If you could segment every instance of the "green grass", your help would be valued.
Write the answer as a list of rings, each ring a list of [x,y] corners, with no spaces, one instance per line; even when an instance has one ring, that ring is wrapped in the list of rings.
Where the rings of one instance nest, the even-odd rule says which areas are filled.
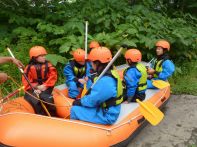
[[[178,65],[177,64],[177,68],[175,73],[170,79],[170,81],[173,95],[174,94],[186,94],[197,95],[197,61],[190,61],[192,62],[188,62],[181,65],[182,66]]]

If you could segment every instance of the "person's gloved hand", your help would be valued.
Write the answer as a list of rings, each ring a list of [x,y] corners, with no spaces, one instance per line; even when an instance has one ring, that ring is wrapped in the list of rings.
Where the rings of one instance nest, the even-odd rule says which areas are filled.
[[[24,68],[24,66],[21,61],[14,58],[12,58],[12,62],[20,68]]]
[[[87,81],[85,79],[81,78],[82,79],[78,79],[78,82],[82,84],[85,84]]]
[[[39,95],[39,93],[40,95],[42,91],[38,89],[34,90],[35,93]]]
[[[153,75],[148,75],[147,79],[149,79],[149,80],[153,78]]]
[[[151,68],[149,68],[148,67],[147,72],[149,75],[153,75],[155,72],[155,70]]]
[[[72,105],[75,106],[81,106],[81,100],[79,99],[75,99],[77,100],[73,101]]]
[[[41,91],[44,91],[48,88],[46,86],[42,84],[42,85],[37,86],[37,89]]]

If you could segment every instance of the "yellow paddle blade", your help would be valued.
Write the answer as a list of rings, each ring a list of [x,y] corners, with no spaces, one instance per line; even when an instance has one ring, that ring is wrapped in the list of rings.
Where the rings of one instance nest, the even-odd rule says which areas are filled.
[[[81,94],[81,97],[85,96],[85,95],[87,91],[87,87],[85,82],[84,87],[84,88]]]
[[[171,85],[167,82],[162,80],[152,80],[152,84],[156,87],[160,89],[166,88],[167,87]]]
[[[140,111],[147,121],[148,121],[154,126],[158,124],[159,124],[160,121],[161,123],[162,118],[163,120],[164,115],[159,109],[150,102],[146,101],[147,102],[141,102],[139,99],[135,100],[139,103],[140,107]]]

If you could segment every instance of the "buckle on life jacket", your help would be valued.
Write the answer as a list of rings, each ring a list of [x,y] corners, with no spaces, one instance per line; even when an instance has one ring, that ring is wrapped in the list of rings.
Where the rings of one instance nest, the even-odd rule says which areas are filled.
[[[123,96],[122,95],[120,96],[117,98],[118,97],[113,97],[109,99],[103,103],[102,103],[101,107],[104,108],[108,108],[112,106],[120,105],[123,101]]]

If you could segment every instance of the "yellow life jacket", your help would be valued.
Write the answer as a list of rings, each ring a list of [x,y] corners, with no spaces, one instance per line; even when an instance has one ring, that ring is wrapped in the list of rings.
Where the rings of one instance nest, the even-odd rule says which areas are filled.
[[[158,78],[158,73],[162,72],[163,70],[162,66],[163,62],[164,62],[169,59],[169,56],[167,54],[163,54],[165,55],[162,55],[161,59],[158,60],[158,59],[155,61],[154,66],[154,70],[156,71],[154,75],[153,76],[154,78]]]
[[[76,66],[75,65],[74,61],[70,61],[70,64],[73,70],[74,74],[77,78],[80,78],[84,76],[86,72],[86,64],[85,62],[85,66],[80,67],[80,68]]]
[[[123,101],[123,95],[122,97],[123,93],[123,89],[122,82],[118,73],[116,70],[111,70],[111,71],[105,74],[105,75],[113,77],[117,82],[117,96],[115,97],[113,97],[109,99],[103,103],[102,103],[101,107],[103,108],[107,108],[111,106],[115,106],[121,104]],[[98,77],[95,77],[94,79],[94,83],[96,81]]]
[[[147,72],[146,68],[143,64],[139,63],[136,64],[136,65],[128,67],[124,72],[123,75],[127,77],[129,76],[125,74],[127,73],[126,72],[131,68],[137,68],[137,69],[141,74],[141,76],[139,80],[137,91],[139,92],[145,90],[147,87]],[[132,82],[131,79],[130,82]]]

